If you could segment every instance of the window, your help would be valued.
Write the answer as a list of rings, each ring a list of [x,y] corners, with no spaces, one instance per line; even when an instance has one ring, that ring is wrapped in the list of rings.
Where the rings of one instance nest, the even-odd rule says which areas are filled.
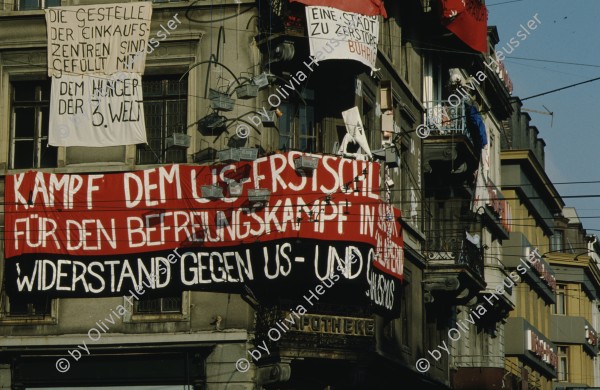
[[[401,179],[401,188],[404,190],[400,191],[401,202],[401,206],[400,206],[403,218],[410,215],[410,195],[409,184],[411,183],[408,169],[403,169],[400,171]],[[410,167],[408,158],[410,150],[408,144],[402,141],[400,150],[401,162],[401,167]],[[411,144],[413,143],[411,139]]]
[[[293,144],[292,131],[291,126],[292,124],[290,119],[294,113],[294,105],[286,103],[282,103],[279,108],[282,114],[281,118],[279,122],[279,148],[284,149],[288,149],[292,148]]]
[[[57,159],[57,148],[48,146],[49,111],[50,91],[50,80],[43,81],[16,81],[12,83],[12,114],[10,167],[14,169],[56,167]]]
[[[401,191],[392,191],[395,196],[400,196],[400,207],[402,212],[403,220],[409,222],[414,229],[419,229],[420,195],[418,178],[415,178],[410,169],[400,169]],[[401,166],[406,167],[414,166],[412,158],[420,153],[416,147],[414,140],[412,139],[403,139],[400,150]],[[405,127],[403,127],[403,131],[407,131]]]
[[[437,307],[430,304],[425,304],[425,330],[424,334],[425,340],[424,348],[428,350],[434,350],[437,346],[442,345],[442,341],[448,343],[448,329],[446,325],[448,319],[453,315],[450,310],[450,306],[442,307]],[[430,361],[431,365],[439,369],[443,370],[447,367],[449,355],[446,353],[442,353],[441,359],[434,361]]]
[[[391,16],[388,18],[383,20],[380,26],[380,48],[392,62],[395,67],[400,67],[400,55],[401,51],[399,43],[401,40],[401,29],[398,20]],[[388,12],[388,15],[395,15],[398,11],[394,12],[391,8],[398,8],[395,3],[391,2],[391,4],[386,4],[386,8]]]
[[[3,289],[0,293],[0,325],[26,325],[30,326],[33,324],[57,324],[58,299],[50,299],[44,296],[29,296],[21,294],[13,295],[9,297]]]
[[[316,136],[314,116],[314,108],[310,106],[301,105],[299,112],[299,149],[305,151],[312,152],[316,152]]]
[[[555,251],[559,251],[563,250],[564,234],[565,233],[561,230],[555,230],[554,233],[551,238],[551,250]]]
[[[399,320],[401,328],[400,334],[401,343],[405,346],[410,347],[411,334],[410,329],[410,313],[412,313],[412,291],[410,282],[411,276],[410,272],[407,270],[405,270],[404,280],[405,280],[402,284],[402,289],[400,298],[401,300],[401,311]]]
[[[190,291],[184,291],[182,293],[164,297],[160,297],[144,295],[138,295],[138,299],[123,299],[123,305],[127,311],[123,318],[124,323],[149,322],[171,322],[188,321],[190,317],[189,315],[190,309]]]
[[[20,0],[15,3],[19,10],[30,10],[43,9],[49,7],[55,7],[61,5],[61,0]]]
[[[558,346],[558,362],[557,377],[558,381],[569,381],[568,368],[568,347],[564,346]]]
[[[3,316],[45,316],[51,314],[51,304],[52,300],[45,297],[34,298],[30,297],[17,296],[15,295],[9,298],[5,294],[5,307],[3,307]]]
[[[363,82],[362,117],[363,125],[366,138],[369,145],[375,145],[375,139],[374,139],[376,131],[375,131],[377,126],[375,120],[375,96],[365,85]]]
[[[136,301],[134,305],[134,314],[151,314],[174,313],[182,313],[182,299],[181,295],[176,296],[157,298],[148,298],[140,297],[139,301]]]
[[[403,39],[401,47],[401,58],[402,64],[400,74],[403,79],[408,83],[409,83],[409,63],[410,63],[408,59],[409,50],[407,46],[408,45]]]
[[[556,303],[554,306],[554,314],[562,315],[566,315],[566,302],[567,290],[567,286],[563,284],[557,284],[556,295]]]
[[[285,149],[296,148],[303,151],[313,152],[317,152],[317,137],[316,126],[314,116],[314,91],[310,89],[303,89],[302,96],[306,102],[306,106],[302,103],[283,103],[278,107],[282,114],[279,120],[279,147]]]
[[[160,77],[144,77],[142,81],[144,101],[144,110],[148,144],[138,146],[137,164],[176,163],[187,163],[186,149],[166,149],[166,139],[174,133],[187,133],[187,77],[178,83],[179,76],[162,76]]]

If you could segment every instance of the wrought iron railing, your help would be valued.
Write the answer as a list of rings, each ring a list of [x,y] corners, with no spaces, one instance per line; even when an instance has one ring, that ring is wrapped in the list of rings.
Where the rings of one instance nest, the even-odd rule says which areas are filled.
[[[457,105],[453,105],[454,101],[444,100],[436,100],[432,101],[424,102],[426,113],[424,125],[430,136],[463,135],[472,141],[470,133],[467,127],[467,117],[464,102],[460,101]]]
[[[466,231],[461,234],[450,233],[450,234],[440,231],[429,231],[425,246],[424,253],[430,264],[446,264],[450,266],[466,266],[483,278],[484,262],[484,255],[480,240],[480,235],[475,234],[471,235]]]

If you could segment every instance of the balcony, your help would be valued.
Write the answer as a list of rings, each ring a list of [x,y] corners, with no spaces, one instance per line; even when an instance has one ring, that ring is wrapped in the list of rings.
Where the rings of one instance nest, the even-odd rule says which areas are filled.
[[[475,146],[475,141],[467,123],[466,106],[462,101],[455,106],[448,100],[436,100],[423,103],[426,110],[424,123],[416,129],[418,135],[424,139],[424,171],[430,173],[436,171],[445,175],[449,174],[472,173],[476,168],[480,153]]]
[[[509,317],[505,326],[505,335],[511,335],[505,338],[505,355],[508,357],[516,357],[547,378],[556,378],[556,372],[558,363],[557,349],[553,339],[552,341],[544,334],[525,319],[521,317]]]
[[[304,5],[300,3],[291,3],[286,0],[259,0],[260,20],[264,21],[258,25],[262,38],[268,34],[282,33],[285,35],[291,35],[304,36],[306,33],[306,19]]]
[[[484,267],[483,256],[483,249],[472,242],[473,238],[466,232],[463,234],[452,237],[442,236],[437,232],[429,232],[430,235],[426,242],[425,253],[430,265],[450,265],[463,266],[467,267],[476,274],[483,278],[483,271]]]
[[[559,315],[555,315],[551,315],[550,320],[556,326],[553,326],[551,334],[552,341],[558,344],[573,344],[582,345],[584,351],[588,353],[592,357],[598,355],[598,338],[596,330],[593,327],[585,318],[577,316]]]
[[[462,102],[455,106],[451,105],[448,100],[436,100],[423,103],[426,109],[425,126],[429,132],[429,137],[458,136],[465,136],[472,142],[466,123],[465,106]]]
[[[434,300],[440,299],[445,302],[449,300],[454,304],[465,304],[476,297],[477,293],[485,288],[484,273],[484,255],[483,250],[480,246],[478,235],[472,235],[465,231],[460,234],[452,234],[453,229],[446,232],[436,229],[428,231],[428,238],[423,252],[428,262],[424,283],[424,287]]]
[[[481,194],[480,205],[486,205],[483,208],[483,219],[487,227],[489,227],[494,237],[499,238],[504,240],[509,239],[509,234],[512,229],[512,213],[510,204],[505,199],[500,189],[488,178],[486,185],[485,191]]]

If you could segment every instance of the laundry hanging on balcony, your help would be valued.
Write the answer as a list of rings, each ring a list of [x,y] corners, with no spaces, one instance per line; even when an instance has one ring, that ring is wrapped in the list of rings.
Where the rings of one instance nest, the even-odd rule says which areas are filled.
[[[486,203],[487,185],[489,178],[489,153],[487,131],[483,120],[480,113],[475,105],[468,105],[466,108],[466,120],[473,137],[474,139],[476,133],[478,136],[478,140],[474,143],[480,147],[480,158],[478,170],[476,172],[474,196],[472,206],[472,211],[481,214]]]
[[[479,0],[441,0],[442,12],[441,21],[444,26],[471,48],[480,52],[486,53],[488,48],[487,39],[487,22],[488,16],[486,6]]]
[[[486,128],[480,113],[474,104],[467,107],[467,121],[470,126],[478,131],[479,137],[479,144],[483,150],[488,143]]]
[[[387,14],[382,0],[347,0],[343,1],[335,0],[290,0],[290,2],[298,2],[310,6],[319,6],[332,7],[341,10],[360,14],[370,16],[382,15],[383,17],[387,18]]]
[[[465,232],[466,240],[475,246],[479,249],[481,247],[481,243],[480,236],[477,234],[476,233],[472,235],[467,231]]]

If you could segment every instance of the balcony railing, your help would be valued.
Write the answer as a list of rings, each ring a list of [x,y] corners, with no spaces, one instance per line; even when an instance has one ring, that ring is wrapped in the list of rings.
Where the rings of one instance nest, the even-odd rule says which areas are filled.
[[[465,136],[472,142],[471,136],[467,126],[467,120],[464,102],[461,101],[458,105],[452,105],[449,100],[436,100],[423,103],[426,109],[426,116],[424,125],[429,133],[429,136],[439,136],[458,135]]]
[[[424,253],[428,260],[430,265],[447,265],[451,267],[458,266],[464,266],[468,267],[478,275],[483,277],[484,262],[483,251],[480,244],[473,243],[478,240],[480,236],[471,235],[465,232],[460,235],[453,234],[449,234],[439,231],[430,231],[425,245],[425,249]]]
[[[302,35],[306,34],[306,27],[304,5],[300,3],[291,3],[287,0],[259,0],[259,8],[262,22],[259,22],[259,28],[262,32],[271,34],[283,32],[295,35],[299,34]]]

